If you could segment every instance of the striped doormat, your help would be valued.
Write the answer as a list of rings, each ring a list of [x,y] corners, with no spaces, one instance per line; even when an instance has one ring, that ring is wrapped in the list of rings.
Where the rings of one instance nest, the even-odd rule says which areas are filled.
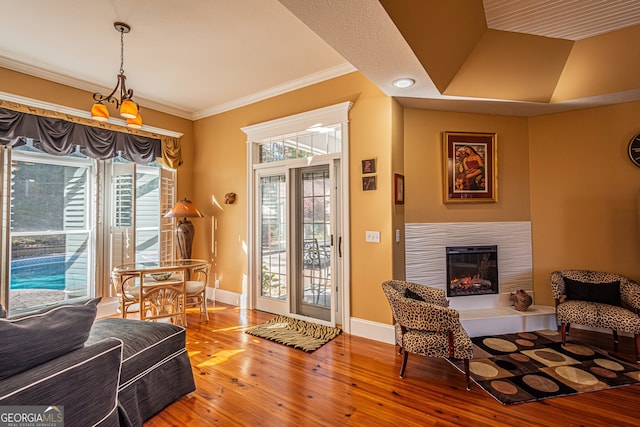
[[[331,340],[336,337],[342,332],[340,328],[330,327],[301,320],[294,319],[284,316],[279,316],[262,324],[247,329],[246,333],[259,337],[274,341],[288,346],[308,352],[314,351]]]

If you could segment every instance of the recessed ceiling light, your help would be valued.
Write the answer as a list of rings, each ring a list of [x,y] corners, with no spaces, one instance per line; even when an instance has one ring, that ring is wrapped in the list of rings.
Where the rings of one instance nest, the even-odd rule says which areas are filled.
[[[393,81],[393,85],[398,88],[407,88],[412,86],[415,84],[415,80],[410,78],[401,78]]]

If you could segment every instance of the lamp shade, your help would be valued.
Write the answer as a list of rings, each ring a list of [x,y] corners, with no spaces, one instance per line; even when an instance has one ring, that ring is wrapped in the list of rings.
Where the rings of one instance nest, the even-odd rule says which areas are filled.
[[[124,101],[123,101],[120,107],[120,115],[128,119],[135,119],[138,114],[138,108],[136,104],[132,101],[128,99]]]
[[[106,122],[109,118],[109,113],[107,108],[104,104],[100,103],[94,103],[91,109],[91,115],[92,119],[102,122]]]
[[[142,119],[139,113],[135,118],[132,119],[128,118],[126,120],[127,127],[136,129],[140,129],[142,126]]]
[[[164,217],[171,218],[183,218],[202,217],[204,216],[195,206],[190,200],[186,199],[182,199],[175,204],[169,212],[164,215]]]

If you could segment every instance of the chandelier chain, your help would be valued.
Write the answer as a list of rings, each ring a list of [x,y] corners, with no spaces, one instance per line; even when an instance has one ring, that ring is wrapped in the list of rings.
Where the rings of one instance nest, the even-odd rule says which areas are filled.
[[[123,66],[124,62],[124,31],[122,30],[120,30],[121,38],[121,51],[120,60],[121,58],[120,67],[120,74],[123,74],[124,72]]]

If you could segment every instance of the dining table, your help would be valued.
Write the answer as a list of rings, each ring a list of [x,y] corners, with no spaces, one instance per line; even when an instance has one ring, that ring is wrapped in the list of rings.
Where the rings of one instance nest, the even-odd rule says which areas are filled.
[[[122,318],[126,318],[129,313],[134,311],[137,305],[140,320],[148,320],[169,319],[173,321],[180,321],[182,325],[186,325],[186,283],[192,272],[206,267],[209,262],[199,259],[178,259],[179,260],[143,261],[119,265],[113,268],[111,276],[113,285],[119,298],[120,311]]]

